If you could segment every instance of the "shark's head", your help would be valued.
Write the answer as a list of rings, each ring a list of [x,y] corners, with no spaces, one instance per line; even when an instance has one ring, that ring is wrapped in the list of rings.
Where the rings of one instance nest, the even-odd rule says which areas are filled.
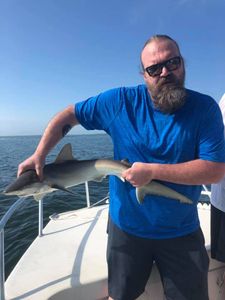
[[[29,196],[37,194],[44,188],[45,184],[39,180],[39,179],[35,171],[36,170],[28,170],[23,173],[12,183],[9,186],[8,185],[4,191],[4,194],[9,195],[25,196]]]

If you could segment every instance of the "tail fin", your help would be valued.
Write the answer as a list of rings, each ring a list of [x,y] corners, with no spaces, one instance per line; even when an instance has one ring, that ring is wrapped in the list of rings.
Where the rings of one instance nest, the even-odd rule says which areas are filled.
[[[142,204],[144,200],[144,198],[147,194],[150,195],[154,195],[166,197],[171,199],[180,201],[180,203],[194,204],[193,203],[193,201],[185,196],[174,190],[166,186],[155,181],[151,181],[150,183],[142,187],[136,189],[136,196],[139,203]]]

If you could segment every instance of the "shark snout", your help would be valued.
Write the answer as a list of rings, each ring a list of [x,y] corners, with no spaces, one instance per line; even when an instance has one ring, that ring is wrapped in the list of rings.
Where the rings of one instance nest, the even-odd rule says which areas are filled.
[[[21,174],[15,181],[5,188],[4,193],[5,194],[16,195],[20,194],[21,195],[23,190],[25,190],[27,186],[31,186],[31,185],[36,183],[40,183],[40,181],[35,171],[36,170],[27,170],[27,171]]]

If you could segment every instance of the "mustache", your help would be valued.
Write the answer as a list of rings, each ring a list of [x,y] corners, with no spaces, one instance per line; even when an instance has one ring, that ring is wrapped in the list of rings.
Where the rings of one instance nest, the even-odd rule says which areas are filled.
[[[180,86],[180,83],[178,79],[172,74],[170,74],[165,77],[160,78],[160,79],[157,85],[158,85],[159,88],[165,85],[166,84],[170,84],[178,86]]]

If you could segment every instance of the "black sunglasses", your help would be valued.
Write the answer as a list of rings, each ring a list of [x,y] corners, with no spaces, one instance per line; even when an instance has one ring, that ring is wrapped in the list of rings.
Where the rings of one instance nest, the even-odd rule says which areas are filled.
[[[176,69],[180,66],[181,62],[181,58],[180,56],[176,56],[176,57],[171,58],[168,60],[164,61],[164,62],[149,66],[150,67],[145,68],[145,70],[148,74],[149,76],[154,77],[160,75],[162,72],[163,67],[167,67],[165,68],[169,71],[177,70]]]

